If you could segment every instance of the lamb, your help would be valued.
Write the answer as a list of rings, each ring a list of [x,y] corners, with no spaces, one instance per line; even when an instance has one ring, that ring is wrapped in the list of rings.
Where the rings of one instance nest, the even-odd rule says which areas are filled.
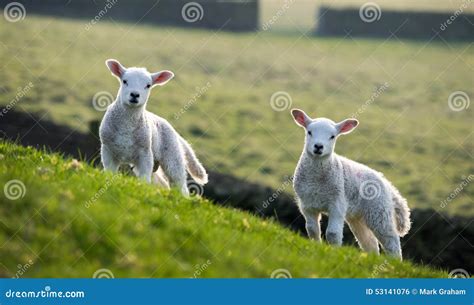
[[[326,231],[326,240],[331,244],[338,246],[342,244],[344,223],[348,223],[361,248],[368,252],[379,253],[379,242],[387,254],[402,259],[400,238],[408,233],[411,225],[409,208],[406,199],[402,197],[397,189],[380,173],[364,165],[336,154],[334,150],[337,138],[341,135],[350,133],[358,124],[357,119],[347,119],[338,123],[326,118],[311,119],[304,111],[297,109],[292,109],[291,113],[296,123],[306,130],[305,145],[295,172],[293,184],[299,209],[306,220],[306,228],[309,238],[321,242],[320,223],[321,213],[328,214],[328,225]]]
[[[116,172],[121,164],[128,164],[132,166],[135,174],[149,183],[153,182],[169,189],[170,185],[178,188],[184,196],[190,196],[187,184],[187,170],[197,183],[204,185],[209,181],[206,171],[195,155],[189,143],[178,134],[168,121],[146,110],[146,105],[150,94],[151,88],[158,85],[163,86],[174,77],[173,73],[167,70],[154,73],[149,73],[145,68],[126,68],[114,59],[108,59],[106,64],[113,75],[118,78],[121,84],[115,101],[108,107],[100,126],[99,130],[101,145],[101,158],[105,170]]]

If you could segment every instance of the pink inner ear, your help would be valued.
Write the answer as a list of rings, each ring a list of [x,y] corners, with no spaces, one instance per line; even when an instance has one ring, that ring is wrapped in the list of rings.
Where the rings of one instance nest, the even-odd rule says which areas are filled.
[[[353,129],[356,125],[356,122],[351,120],[352,121],[346,121],[342,126],[340,130],[340,133],[344,133],[349,131]]]
[[[120,66],[117,62],[112,62],[111,65],[111,71],[116,75],[119,77],[123,76],[122,75],[122,72]]]
[[[305,126],[306,126],[305,119],[305,117],[303,113],[299,111],[295,111],[294,114],[295,119],[300,125]]]
[[[155,84],[159,84],[167,81],[168,80],[173,76],[172,73],[168,72],[169,71],[165,71],[157,75],[159,76],[155,78],[153,82]]]

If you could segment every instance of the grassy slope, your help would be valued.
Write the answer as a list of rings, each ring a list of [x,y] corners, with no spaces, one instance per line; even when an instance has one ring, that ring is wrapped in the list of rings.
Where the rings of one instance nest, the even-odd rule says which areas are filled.
[[[61,156],[0,142],[0,183],[2,187],[12,179],[20,179],[26,187],[25,197],[17,200],[8,200],[2,192],[0,199],[0,276],[13,276],[17,271],[17,264],[25,265],[30,259],[34,263],[25,273],[24,277],[90,277],[98,268],[108,268],[118,277],[192,277],[198,266],[209,262],[201,277],[269,277],[273,270],[283,268],[289,270],[294,277],[370,277],[376,269],[379,277],[444,277],[445,273],[430,269],[361,253],[357,249],[348,247],[337,249],[324,245],[318,245],[271,222],[260,219],[246,213],[213,205],[209,201],[196,198],[188,200],[173,192],[160,191],[131,177],[115,177],[83,164],[77,165],[71,159],[64,160]],[[98,199],[87,207],[86,203],[99,192]]]
[[[70,21],[29,15],[22,22],[9,23],[0,18],[0,85],[1,103],[5,104],[13,98],[17,89],[32,81],[36,86],[15,106],[17,110],[40,111],[45,115],[43,119],[51,119],[85,130],[88,120],[101,118],[103,114],[92,109],[91,100],[95,93],[105,90],[115,94],[118,84],[105,68],[105,58],[116,57],[127,65],[144,65],[153,69],[170,69],[176,73],[176,78],[164,87],[153,90],[149,108],[169,120],[193,144],[199,156],[209,168],[277,187],[293,172],[303,144],[303,133],[293,122],[288,111],[276,112],[270,106],[270,98],[275,91],[286,91],[291,95],[293,106],[305,109],[314,116],[325,116],[339,121],[357,111],[381,84],[388,82],[390,86],[359,117],[361,124],[357,131],[339,141],[337,151],[383,172],[404,193],[412,207],[437,207],[473,168],[472,161],[473,142],[471,126],[473,106],[461,113],[449,110],[447,100],[452,91],[461,90],[474,97],[472,86],[473,45],[453,44],[449,47],[442,42],[391,41],[331,38],[312,38],[266,32],[240,34],[158,27],[109,22],[106,18],[87,32],[84,20]],[[444,211],[449,213],[474,214],[473,188],[466,188]],[[209,82],[211,86],[196,102],[192,101],[197,89]],[[187,106],[190,108],[175,121],[174,114]]]

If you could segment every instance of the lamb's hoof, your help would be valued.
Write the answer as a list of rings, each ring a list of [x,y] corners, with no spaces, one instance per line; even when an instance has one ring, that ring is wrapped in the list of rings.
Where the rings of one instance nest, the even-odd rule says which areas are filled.
[[[342,242],[341,238],[338,233],[330,232],[326,232],[326,239],[328,243],[332,245],[339,246],[343,243]]]

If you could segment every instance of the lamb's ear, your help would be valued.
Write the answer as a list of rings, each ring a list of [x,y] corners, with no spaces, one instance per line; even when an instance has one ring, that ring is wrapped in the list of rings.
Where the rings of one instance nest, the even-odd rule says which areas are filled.
[[[120,64],[120,62],[114,59],[109,59],[105,61],[107,66],[108,67],[112,74],[120,79],[124,73],[126,69],[125,67]]]
[[[170,71],[165,70],[155,73],[151,74],[152,78],[153,85],[158,85],[162,86],[164,85],[170,80],[174,77],[174,73]]]
[[[359,124],[358,120],[351,118],[352,119],[347,119],[335,125],[338,131],[338,134],[347,134],[353,131],[358,124]]]
[[[303,110],[297,109],[293,109],[292,108],[291,113],[296,123],[300,126],[306,128],[308,125],[312,120]]]

